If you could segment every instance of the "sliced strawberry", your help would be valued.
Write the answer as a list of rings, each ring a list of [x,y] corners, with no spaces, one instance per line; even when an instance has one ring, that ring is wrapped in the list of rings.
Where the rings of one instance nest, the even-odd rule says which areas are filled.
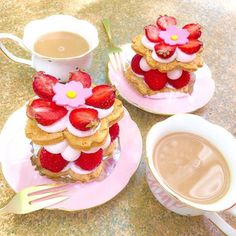
[[[153,91],[159,90],[163,88],[167,82],[168,78],[166,73],[161,73],[160,71],[156,70],[150,70],[145,74],[144,79],[146,83],[150,88],[150,89],[155,90]]]
[[[113,142],[119,135],[119,131],[120,131],[118,123],[115,123],[114,125],[109,128],[109,133],[111,138],[111,142]]]
[[[140,67],[140,61],[142,58],[142,56],[138,54],[136,54],[132,59],[131,63],[131,67],[134,73],[135,72],[136,74],[143,75],[145,74],[145,70],[144,72]]]
[[[179,89],[185,86],[189,83],[190,79],[190,73],[186,71],[183,71],[183,72],[180,78],[176,80],[174,80],[168,79],[168,83],[177,89]]]
[[[115,101],[115,90],[112,86],[106,85],[98,85],[92,89],[92,94],[93,95],[86,99],[86,104],[97,108],[106,109],[110,108],[114,103]]]
[[[163,39],[159,38],[160,29],[155,25],[149,25],[144,28],[146,37],[147,37],[149,41],[153,42],[155,43],[163,41],[161,40]]]
[[[54,77],[50,75],[43,73],[45,72],[39,71],[41,72],[38,72],[34,75],[33,88],[34,91],[39,97],[51,100],[54,95],[53,87],[57,82],[58,84],[58,80]]]
[[[177,23],[176,19],[175,18],[170,16],[165,15],[163,16],[159,16],[157,19],[156,23],[158,27],[162,30],[166,30],[169,26],[176,25]]]
[[[176,48],[176,46],[174,45],[167,45],[163,42],[156,44],[154,48],[157,55],[158,56],[164,59],[170,58],[175,52]]]
[[[42,99],[43,98],[39,98],[39,99],[32,100],[34,101],[28,106],[27,110],[27,114],[31,119],[35,119],[39,124],[46,126],[50,125],[54,123],[59,120],[66,115],[68,111],[67,110],[66,108],[56,105],[54,102]]]
[[[192,24],[188,24],[183,27],[183,29],[185,29],[191,34],[188,37],[188,39],[198,39],[201,35],[201,26],[198,24],[190,23]]]
[[[94,109],[88,108],[76,108],[78,109],[74,109],[70,114],[69,119],[72,125],[79,130],[84,131],[91,130],[89,129],[93,128],[97,127],[99,121],[98,118],[98,111]]]
[[[72,73],[70,73],[70,76],[69,81],[74,81],[81,82],[84,88],[90,88],[92,83],[92,80],[89,74],[83,71],[80,70]]]
[[[42,148],[40,152],[40,157],[39,155],[40,162],[42,167],[48,170],[56,173],[59,172],[64,169],[64,167],[69,163],[60,155],[62,154],[53,154],[47,151],[46,149]]]
[[[181,45],[178,46],[180,50],[187,54],[193,54],[199,51],[203,45],[201,41],[197,40],[190,40],[187,44]]]
[[[84,153],[82,152],[80,156],[75,162],[75,164],[82,168],[82,169],[90,171],[97,167],[101,162],[103,157],[103,150],[101,149],[100,148],[97,152],[93,153]]]

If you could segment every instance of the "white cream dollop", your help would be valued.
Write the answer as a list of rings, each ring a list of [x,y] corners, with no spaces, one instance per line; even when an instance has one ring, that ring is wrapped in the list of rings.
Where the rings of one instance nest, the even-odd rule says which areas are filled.
[[[72,162],[78,159],[81,153],[81,152],[76,150],[72,148],[68,145],[61,154],[64,159],[70,162]]]
[[[49,152],[53,154],[57,154],[61,153],[65,150],[68,145],[67,141],[65,140],[56,144],[50,145],[45,145],[44,148]]]
[[[147,63],[145,57],[141,57],[143,58],[141,59],[139,64],[140,68],[144,71],[148,71],[152,69],[151,68]]]
[[[62,170],[63,171],[61,172],[66,171],[70,169],[76,173],[79,174],[88,174],[96,170],[96,168],[90,171],[84,170],[72,162],[71,162]]]
[[[172,62],[176,59],[177,55],[177,54],[176,50],[173,55],[170,57],[166,59],[164,59],[158,56],[154,50],[152,53],[152,58],[156,61],[162,63],[168,63]]]
[[[196,54],[187,54],[183,52],[178,48],[176,48],[177,54],[177,59],[175,60],[182,62],[189,62],[193,61],[196,57]]]
[[[147,35],[144,35],[141,40],[142,44],[147,48],[151,50],[154,50],[154,47],[156,43],[154,43],[148,40],[149,39],[145,36]]]
[[[49,133],[53,133],[62,131],[66,129],[68,117],[68,114],[64,116],[64,117],[57,121],[53,124],[48,126],[44,126],[38,123],[37,124],[38,127],[42,130]]]
[[[183,72],[181,69],[174,69],[176,70],[168,71],[167,73],[167,77],[172,80],[176,80],[180,78]]]
[[[87,151],[82,151],[85,153],[94,153],[98,151],[99,149],[103,149],[104,150],[105,149],[110,145],[111,141],[110,135],[109,134],[105,142],[102,146],[98,147],[95,147]]]
[[[87,137],[92,135],[95,134],[100,127],[100,123],[95,129],[91,129],[86,131],[82,131],[75,128],[70,122],[71,121],[68,121],[67,126],[68,131],[72,134],[78,137]]]
[[[106,109],[97,108],[92,106],[87,106],[85,107],[97,110],[98,114],[98,118],[101,119],[102,119],[108,116],[112,113],[114,109],[114,105],[113,104],[110,108]]]

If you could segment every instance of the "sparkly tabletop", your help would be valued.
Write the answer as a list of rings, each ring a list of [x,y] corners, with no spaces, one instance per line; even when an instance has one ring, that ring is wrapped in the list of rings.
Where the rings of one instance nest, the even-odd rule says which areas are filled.
[[[106,39],[101,22],[104,17],[110,18],[112,25],[112,32],[116,43],[120,44],[129,43],[132,37],[142,32],[144,26],[155,21],[156,17],[160,14],[166,14],[176,16],[180,24],[198,22],[204,27],[202,39],[205,45],[204,58],[211,69],[216,83],[216,90],[215,95],[208,105],[196,112],[196,113],[236,134],[236,70],[235,66],[236,56],[235,46],[236,0],[206,0],[202,1],[198,0],[129,0],[56,0],[51,1],[43,0],[22,1],[12,0],[0,0],[0,31],[11,33],[22,36],[24,25],[34,19],[41,18],[55,14],[68,14],[85,19],[96,25],[99,32],[100,46],[95,50],[93,65],[89,72],[94,78],[95,83],[107,82],[107,65],[108,58],[106,48]],[[78,212],[70,212],[42,210],[26,215],[11,215],[0,216],[0,235],[143,235],[172,235],[222,235],[210,222],[202,217],[194,217],[190,218],[177,215],[163,208],[154,198],[148,187],[145,176],[144,151],[142,163],[126,188],[110,202],[96,208]],[[34,70],[26,66],[10,61],[0,53],[0,129],[3,126],[9,115],[24,104],[33,94],[31,87],[31,78]],[[166,118],[164,117],[150,114],[130,105],[124,101],[125,106],[140,128],[143,138],[145,150],[145,138],[148,131],[154,123]],[[0,179],[1,190],[0,205],[2,206],[14,195],[1,174]],[[8,48],[22,56],[27,56],[27,54],[14,45],[7,42]],[[229,219],[236,227],[236,219]]]

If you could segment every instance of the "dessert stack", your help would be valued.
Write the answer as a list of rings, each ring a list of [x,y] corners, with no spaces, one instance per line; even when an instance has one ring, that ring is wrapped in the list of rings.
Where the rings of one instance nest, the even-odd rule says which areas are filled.
[[[32,163],[36,168],[40,174],[56,180],[64,180],[86,182],[98,178],[103,170],[103,160],[112,156],[113,151],[117,148],[119,132],[119,121],[122,117],[124,112],[122,102],[116,98],[116,93],[114,87],[107,85],[101,85],[93,86],[91,76],[82,70],[71,74],[67,83],[60,83],[57,78],[42,72],[37,72],[34,77],[33,85],[33,89],[37,97],[30,101],[27,107],[27,114],[28,118],[25,130],[26,136],[32,141],[34,150],[36,150],[36,155],[32,157]]]
[[[203,60],[202,56],[203,44],[199,39],[201,35],[201,26],[198,24],[191,23],[181,27],[177,26],[177,20],[171,16],[164,15],[157,18],[156,23],[144,27],[144,34],[141,34],[133,38],[131,46],[136,53],[132,59],[131,64],[127,69],[125,76],[129,83],[143,96],[153,96],[153,95],[165,98],[167,95],[172,94],[172,96],[186,95],[190,95],[194,88],[195,76],[193,72],[197,71],[199,67],[203,67]]]

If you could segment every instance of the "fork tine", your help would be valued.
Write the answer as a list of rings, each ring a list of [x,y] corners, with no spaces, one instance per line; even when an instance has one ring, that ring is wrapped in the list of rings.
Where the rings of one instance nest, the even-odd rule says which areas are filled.
[[[122,71],[121,62],[120,63],[119,53],[114,53],[114,56],[116,61],[117,69],[118,71]]]
[[[49,206],[53,205],[66,200],[70,197],[66,196],[57,196],[59,197],[54,197],[47,199],[43,201],[37,202],[30,205],[29,204],[28,211],[29,212],[31,212],[33,208],[33,212],[34,211],[45,208]],[[26,211],[25,213],[27,213]]]
[[[49,197],[53,197],[66,192],[68,191],[64,189],[65,190],[61,189],[63,190],[60,190],[52,192],[48,192],[40,194],[35,195],[31,195],[29,196],[28,194],[28,202],[41,201],[42,201],[46,198]]]
[[[109,53],[109,57],[112,68],[116,71],[117,70],[116,61],[114,55],[115,54]]]
[[[28,193],[28,196],[33,196],[46,193],[54,192],[65,189],[66,186],[67,188],[68,184],[61,184],[59,185],[53,185],[47,188],[48,187],[44,186],[37,188],[37,191],[35,191]]]
[[[38,193],[38,192],[40,193],[42,191],[50,190],[55,188],[62,187],[66,185],[65,183],[57,184],[58,183],[54,183],[50,184],[46,184],[40,185],[29,187],[21,191],[24,192],[26,194],[33,195]]]
[[[122,51],[121,53],[120,51],[119,55],[122,68],[122,71],[125,71],[125,63],[123,55]]]

